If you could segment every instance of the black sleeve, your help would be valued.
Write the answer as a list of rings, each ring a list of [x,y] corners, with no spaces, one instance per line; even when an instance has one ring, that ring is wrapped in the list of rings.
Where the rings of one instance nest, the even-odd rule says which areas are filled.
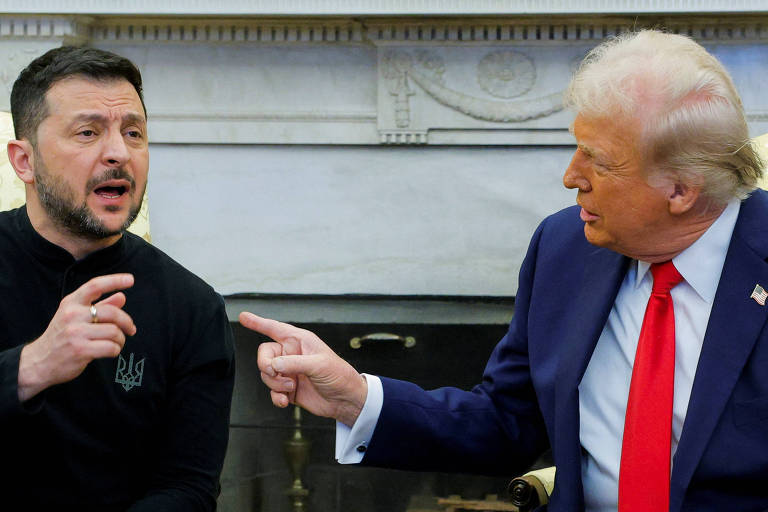
[[[23,346],[18,346],[7,350],[0,351],[0,421],[5,420],[17,414],[21,411],[21,405],[18,396],[18,378],[20,355]]]
[[[12,418],[22,414],[29,414],[39,411],[43,403],[43,399],[44,391],[24,403],[20,402],[18,395],[18,377],[21,352],[25,345],[20,345],[0,352],[0,426]]]
[[[191,322],[188,333],[192,337],[179,352],[169,384],[166,413],[162,421],[162,434],[156,447],[158,455],[153,466],[147,468],[152,474],[149,491],[128,509],[129,512],[155,512],[172,511],[187,512],[215,510],[220,487],[219,480],[228,441],[230,407],[234,381],[234,340],[221,297],[217,306],[205,316],[192,313],[192,318],[203,316],[204,320]]]

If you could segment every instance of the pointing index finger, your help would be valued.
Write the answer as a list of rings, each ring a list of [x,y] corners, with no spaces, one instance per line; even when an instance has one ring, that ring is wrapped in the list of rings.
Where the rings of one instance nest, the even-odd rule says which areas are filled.
[[[275,341],[282,344],[288,341],[295,341],[297,328],[291,325],[274,320],[261,317],[249,312],[241,312],[239,316],[239,320],[242,325],[247,328],[269,337]]]
[[[132,287],[134,283],[134,278],[132,274],[124,273],[99,276],[94,278],[84,284],[73,293],[74,298],[79,302],[83,304],[90,304],[103,295],[113,291],[126,289]]]

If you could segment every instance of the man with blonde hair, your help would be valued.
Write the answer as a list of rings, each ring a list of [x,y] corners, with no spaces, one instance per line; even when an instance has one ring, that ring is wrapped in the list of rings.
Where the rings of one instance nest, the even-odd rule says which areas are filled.
[[[258,364],[276,406],[284,407],[292,402],[339,421],[339,461],[408,469],[452,470],[511,475],[524,470],[550,446],[558,472],[548,511],[618,511],[627,512],[765,510],[768,504],[768,402],[768,306],[768,193],[756,189],[763,165],[750,143],[741,102],[727,72],[715,58],[688,37],[643,30],[602,43],[587,56],[568,88],[565,103],[577,113],[571,129],[578,145],[563,178],[564,186],[577,190],[577,205],[550,216],[536,230],[521,269],[513,322],[489,359],[482,382],[470,391],[446,388],[427,392],[407,382],[359,374],[310,332],[243,312],[240,322],[276,340],[260,347]]]

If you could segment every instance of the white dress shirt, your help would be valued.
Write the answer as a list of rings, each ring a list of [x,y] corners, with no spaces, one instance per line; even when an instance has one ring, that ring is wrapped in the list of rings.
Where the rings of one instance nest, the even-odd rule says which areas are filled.
[[[629,268],[579,387],[580,405],[580,441],[583,449],[582,472],[586,508],[588,512],[615,511],[617,507],[619,466],[625,413],[635,351],[647,303],[652,287],[652,276],[649,271],[650,263],[634,260]],[[685,280],[672,290],[675,314],[676,350],[673,414],[672,451],[673,455],[679,441],[707,324],[730,240],[740,208],[740,202],[734,200],[701,237],[672,261]],[[378,420],[383,402],[383,391],[379,377],[367,375],[368,395],[363,410],[352,429],[337,422],[336,441],[336,459],[341,463],[358,463],[362,460]]]
[[[633,261],[629,268],[579,387],[580,407],[580,441],[583,449],[582,473],[586,510],[592,512],[615,511],[617,507],[620,458],[625,414],[635,353],[643,320],[653,281],[649,262]],[[733,201],[698,240],[671,261],[685,280],[671,290],[675,315],[675,369],[671,449],[673,456],[679,442],[700,353],[713,302],[733,230],[740,208],[739,201]]]
[[[367,381],[368,391],[365,404],[352,429],[341,422],[336,422],[336,432],[335,455],[337,461],[343,464],[353,464],[361,462],[373,433],[383,405],[383,388],[379,377],[363,374]]]

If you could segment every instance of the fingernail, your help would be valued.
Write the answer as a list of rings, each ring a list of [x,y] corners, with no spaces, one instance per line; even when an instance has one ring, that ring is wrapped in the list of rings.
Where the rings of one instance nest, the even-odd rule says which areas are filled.
[[[284,361],[280,358],[276,358],[272,360],[272,366],[277,372],[281,372],[285,370],[285,365]]]
[[[286,383],[286,389],[289,391],[293,391],[294,389],[294,385],[293,381],[290,381]]]

